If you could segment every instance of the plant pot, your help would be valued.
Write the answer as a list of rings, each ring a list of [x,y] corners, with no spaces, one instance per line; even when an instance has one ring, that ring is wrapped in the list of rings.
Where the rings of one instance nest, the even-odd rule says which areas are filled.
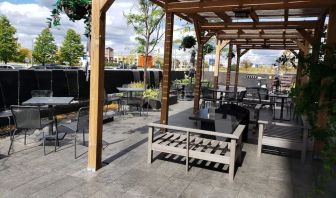
[[[143,107],[146,108],[147,108],[148,105],[148,108],[155,109],[160,109],[161,107],[161,102],[158,100],[152,99],[150,99],[146,102],[145,102]]]
[[[87,6],[88,5],[84,6],[77,6],[76,8],[64,7],[64,11],[70,19],[75,20],[79,20],[83,19],[86,14],[88,14],[89,10],[91,6]]]

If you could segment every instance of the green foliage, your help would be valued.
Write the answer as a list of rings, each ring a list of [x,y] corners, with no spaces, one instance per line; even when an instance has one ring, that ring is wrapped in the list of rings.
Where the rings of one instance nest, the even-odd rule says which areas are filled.
[[[54,63],[56,59],[57,46],[56,45],[54,41],[56,41],[55,40],[52,34],[48,28],[47,28],[43,30],[42,31],[38,36],[34,44],[33,56],[34,60],[35,61],[44,65],[47,63]]]
[[[31,58],[31,53],[32,53],[30,49],[26,48],[20,48],[17,53],[15,57],[14,58],[15,62],[25,63],[28,59],[29,62]]]
[[[0,61],[4,61],[6,63],[5,64],[14,58],[18,48],[17,38],[15,38],[16,29],[11,25],[9,20],[4,16],[0,16]]]
[[[144,98],[153,99],[159,99],[160,93],[161,92],[157,89],[147,89],[143,92],[143,96]]]
[[[184,51],[187,49],[193,48],[196,44],[196,40],[194,36],[192,36],[188,35],[188,36],[183,37],[179,49],[184,49]]]
[[[83,19],[86,26],[86,30],[85,34],[89,36],[91,29],[91,23],[90,25],[91,19],[91,0],[57,0],[55,4],[54,3],[54,8],[51,12],[51,17],[47,18],[47,22],[50,28],[52,26],[56,26],[60,25],[60,17],[62,12],[65,12],[71,21],[75,21]]]
[[[84,52],[84,47],[81,43],[81,40],[80,35],[75,32],[75,30],[71,29],[70,28],[67,32],[64,40],[61,47],[60,48],[60,58],[62,62],[68,62],[70,66],[73,66],[74,64],[78,64],[81,56],[83,56]]]
[[[154,49],[163,36],[163,33],[160,33],[160,29],[162,22],[162,20],[165,14],[161,7],[149,0],[138,0],[138,4],[136,12],[131,10],[128,14],[123,13],[127,20],[127,24],[133,27],[134,30],[137,35],[136,39],[138,43],[137,52],[139,53],[143,53],[146,58]],[[144,66],[144,84],[147,84],[145,75],[147,70],[147,61],[145,61]]]
[[[158,6],[152,2],[148,0],[139,0],[138,2],[139,6],[136,12],[132,11],[127,14],[123,13],[127,20],[127,24],[133,27],[137,35],[136,39],[138,43],[138,53],[142,53],[146,55],[150,54],[154,49],[163,35],[159,32],[162,22],[164,15],[164,11]]]
[[[208,43],[206,43],[203,47],[203,56],[205,56],[205,55],[213,53],[215,51],[215,47],[212,45]]]
[[[130,82],[132,83],[128,84],[128,87],[131,88],[144,88],[144,82]]]
[[[315,183],[311,197],[321,197],[325,192],[325,188],[331,178],[335,177],[336,157],[335,153],[336,153],[336,98],[336,69],[334,65],[336,58],[335,50],[327,47],[325,44],[322,44],[318,53],[318,60],[311,54],[306,58],[300,57],[303,61],[302,66],[304,75],[308,75],[309,79],[308,83],[301,86],[296,86],[293,92],[299,100],[295,100],[297,105],[296,109],[299,113],[307,115],[312,128],[311,134],[316,140],[320,140],[325,144],[321,155],[323,164],[323,168]],[[317,114],[323,110],[328,110],[328,124],[327,128],[320,128],[317,123]],[[325,93],[325,103],[321,104],[320,99],[321,93]]]
[[[190,79],[192,78],[185,78],[183,79],[177,79],[173,82],[176,83],[190,84],[190,83],[192,82],[190,81],[195,82],[195,78]]]

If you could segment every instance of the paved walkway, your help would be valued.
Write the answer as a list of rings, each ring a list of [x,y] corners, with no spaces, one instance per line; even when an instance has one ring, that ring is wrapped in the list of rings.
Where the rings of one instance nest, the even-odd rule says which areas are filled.
[[[34,141],[35,134],[30,136],[27,146],[23,146],[22,136],[15,142],[13,154],[7,158],[5,154],[8,148],[9,138],[0,141],[0,197],[116,197],[224,197],[228,198],[233,197],[269,197],[290,198],[305,197],[310,188],[314,170],[311,161],[301,166],[298,157],[288,157],[263,153],[261,159],[256,158],[256,145],[246,143],[243,148],[245,152],[242,166],[238,168],[234,181],[230,182],[227,178],[227,173],[223,173],[222,166],[215,167],[204,162],[199,165],[194,164],[188,173],[186,173],[183,159],[179,157],[159,155],[150,167],[146,164],[147,150],[147,130],[146,123],[158,121],[160,112],[150,112],[148,116],[131,115],[118,117],[114,121],[104,125],[104,144],[103,157],[105,166],[96,173],[90,173],[86,172],[87,158],[87,147],[79,146],[78,153],[84,153],[79,159],[74,159],[74,150],[70,135],[65,140],[61,142],[61,146],[55,154],[52,145],[47,147],[48,155],[43,156],[42,146]],[[187,118],[191,112],[192,102],[183,101],[176,105],[170,107],[170,124],[184,126],[195,127],[194,123]],[[256,135],[251,134],[251,143]]]

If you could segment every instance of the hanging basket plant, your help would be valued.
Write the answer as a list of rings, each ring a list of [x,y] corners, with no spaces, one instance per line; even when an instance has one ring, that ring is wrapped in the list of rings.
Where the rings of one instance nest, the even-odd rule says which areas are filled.
[[[55,4],[54,3],[54,8],[51,12],[51,17],[47,18],[49,27],[56,26],[60,25],[61,13],[64,12],[69,18],[69,20],[74,21],[82,20],[83,19],[86,26],[86,30],[85,34],[88,35],[90,32],[91,11],[91,5],[92,1],[90,0],[57,0]]]
[[[195,46],[196,44],[196,40],[194,36],[189,36],[191,35],[183,37],[181,44],[179,48],[182,49],[189,49]]]

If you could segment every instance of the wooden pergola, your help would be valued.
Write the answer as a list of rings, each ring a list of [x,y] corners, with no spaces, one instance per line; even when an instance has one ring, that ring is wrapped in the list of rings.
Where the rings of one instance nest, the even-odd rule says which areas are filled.
[[[226,86],[230,86],[230,68],[232,60],[231,54],[233,45],[236,45],[237,55],[237,63],[234,87],[237,91],[240,58],[251,49],[291,50],[296,56],[299,54],[306,55],[311,51],[316,54],[319,50],[323,29],[327,15],[329,14],[327,45],[335,47],[336,37],[336,0],[151,0],[164,9],[166,14],[162,92],[161,124],[168,124],[169,95],[170,85],[170,74],[172,66],[172,53],[174,18],[175,15],[189,22],[194,24],[198,45],[194,99],[194,112],[199,110],[203,56],[203,46],[211,37],[216,36],[217,40],[214,79],[214,85],[218,86],[218,80],[220,56],[220,51],[229,44],[229,54]],[[106,12],[115,0],[93,0],[92,5],[91,76],[90,99],[89,157],[88,162],[88,170],[95,171],[101,167],[102,127],[102,116],[104,100],[103,92],[104,86],[104,59],[105,37]],[[299,62],[297,74],[297,84],[303,83],[308,79],[301,75],[301,63]],[[321,126],[326,126],[326,120],[322,118],[327,114],[320,114],[319,121]]]

